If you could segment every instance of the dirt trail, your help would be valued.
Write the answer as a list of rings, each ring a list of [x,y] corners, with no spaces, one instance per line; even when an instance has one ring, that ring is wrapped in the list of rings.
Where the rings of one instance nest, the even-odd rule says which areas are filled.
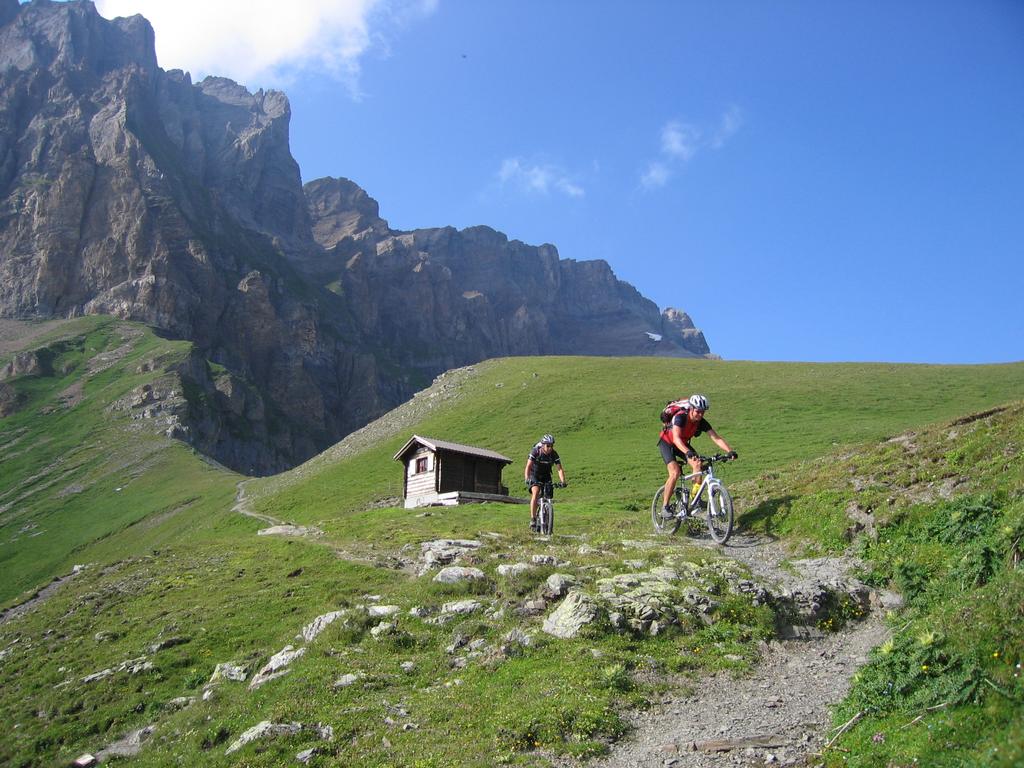
[[[801,765],[811,762],[831,737],[830,708],[845,696],[854,672],[867,661],[868,652],[887,638],[889,631],[877,611],[841,631],[815,639],[775,641],[765,645],[763,657],[751,675],[738,679],[722,672],[695,682],[687,689],[670,692],[647,711],[630,715],[633,735],[612,747],[611,755],[589,764],[595,768],[641,768],[671,766],[678,768],[708,768],[726,766]],[[739,532],[724,549],[700,537],[695,542],[747,564],[758,578],[786,587],[796,583],[801,576],[781,567],[787,553],[775,540]],[[806,561],[806,571],[832,569],[837,573],[848,572],[854,562],[849,558]]]

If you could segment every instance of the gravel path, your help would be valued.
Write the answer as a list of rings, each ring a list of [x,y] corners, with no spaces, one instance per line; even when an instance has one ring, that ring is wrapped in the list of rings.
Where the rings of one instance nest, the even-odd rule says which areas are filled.
[[[830,707],[842,699],[856,670],[866,662],[869,651],[887,638],[888,630],[877,612],[837,633],[807,640],[774,641],[764,645],[762,659],[751,675],[738,679],[722,672],[694,682],[686,688],[668,694],[646,711],[629,715],[634,734],[612,747],[611,755],[588,764],[596,768],[646,768],[660,765],[681,768],[706,768],[721,766],[803,765],[821,750],[831,735]],[[788,588],[808,577],[847,573],[854,563],[850,557],[789,562],[786,570],[780,566],[788,555],[775,540],[738,532],[724,549],[701,537],[696,542],[747,564],[758,578]]]

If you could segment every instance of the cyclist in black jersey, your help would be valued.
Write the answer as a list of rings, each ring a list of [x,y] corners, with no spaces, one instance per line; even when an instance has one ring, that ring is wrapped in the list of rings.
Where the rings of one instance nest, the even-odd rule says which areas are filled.
[[[545,434],[529,453],[524,473],[525,482],[531,493],[530,504],[530,524],[531,530],[536,530],[537,522],[537,505],[542,483],[551,483],[553,467],[557,466],[560,483],[566,485],[565,475],[558,452],[554,450],[554,437],[549,434]]]

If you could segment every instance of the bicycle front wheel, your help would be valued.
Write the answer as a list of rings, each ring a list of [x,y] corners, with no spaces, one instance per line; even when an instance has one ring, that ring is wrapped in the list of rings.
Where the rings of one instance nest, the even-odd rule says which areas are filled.
[[[734,522],[734,513],[733,504],[730,494],[724,486],[716,484],[708,489],[707,525],[712,539],[719,544],[724,544],[731,534]]]
[[[541,533],[548,536],[552,535],[554,525],[553,521],[554,517],[554,510],[552,502],[547,499],[542,500]]]
[[[667,518],[663,517],[662,512],[664,487],[660,485],[654,494],[651,506],[651,517],[655,533],[667,535],[674,534],[680,525],[680,519],[674,516]]]

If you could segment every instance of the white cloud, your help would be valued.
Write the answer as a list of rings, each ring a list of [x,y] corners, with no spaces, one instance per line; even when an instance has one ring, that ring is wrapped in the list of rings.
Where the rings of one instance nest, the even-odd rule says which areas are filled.
[[[689,124],[672,121],[665,125],[662,130],[661,141],[662,152],[672,158],[677,158],[687,163],[696,153],[700,145],[701,137],[700,130]]]
[[[731,137],[737,133],[742,124],[742,113],[740,109],[734,105],[727,110],[721,117],[716,131],[711,140],[711,147],[714,149],[720,149]]]
[[[648,167],[641,176],[641,185],[647,189],[653,189],[665,186],[671,177],[672,173],[670,169],[663,163],[654,161]]]
[[[286,84],[300,71],[314,70],[345,82],[354,98],[359,98],[360,60],[372,49],[386,49],[385,25],[392,29],[434,12],[438,0],[237,0],[96,0],[97,9],[106,19],[140,13],[151,22],[155,30],[158,61],[164,69],[180,68],[190,71],[195,79],[212,74],[231,78],[251,88]]]
[[[660,157],[648,163],[645,169],[640,172],[640,186],[648,191],[663,187],[669,182],[677,169],[687,164],[699,153],[707,149],[719,150],[741,129],[743,118],[739,107],[733,105],[722,114],[712,129],[706,129],[694,124],[677,120],[670,121],[663,126],[660,133]]]
[[[516,157],[505,159],[498,173],[498,178],[502,185],[514,185],[525,191],[547,195],[554,191],[561,193],[569,197],[577,198],[585,196],[585,190],[572,180],[566,172],[554,165],[524,162],[521,158]]]

